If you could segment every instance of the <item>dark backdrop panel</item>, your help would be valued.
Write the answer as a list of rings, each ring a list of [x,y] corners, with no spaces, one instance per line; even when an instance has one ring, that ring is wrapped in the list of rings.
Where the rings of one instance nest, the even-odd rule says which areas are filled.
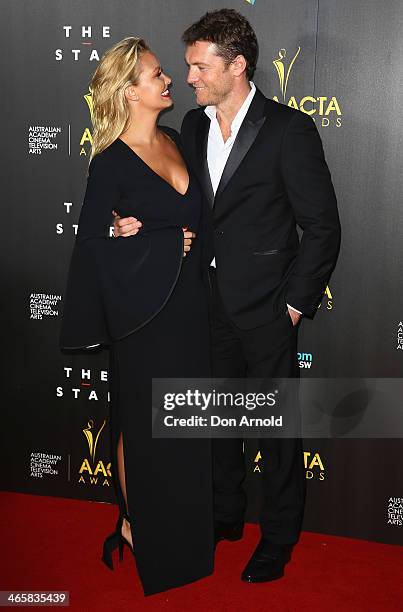
[[[217,2],[188,3],[183,0],[166,3],[159,0],[77,2],[65,0],[26,2],[2,2],[0,26],[6,52],[2,70],[4,90],[1,100],[4,160],[1,166],[5,225],[1,261],[4,296],[2,304],[5,367],[2,447],[7,454],[7,469],[2,472],[3,489],[104,501],[114,501],[109,465],[107,353],[62,355],[57,346],[66,275],[84,190],[90,144],[90,112],[85,96],[99,54],[127,35],[142,35],[158,55],[174,83],[175,106],[161,121],[178,129],[184,113],[194,105],[194,95],[186,83],[186,69],[180,37],[183,30],[207,10],[221,7]],[[244,13],[255,27],[260,43],[260,59],[254,81],[268,96],[311,113],[320,131],[338,197],[344,240],[339,262],[315,320],[302,322],[299,346],[302,376],[402,377],[403,329],[399,340],[399,324],[403,316],[401,272],[402,176],[400,108],[403,6],[396,0],[381,5],[375,1],[287,0],[280,2],[257,0],[254,5],[239,0],[226,4]],[[399,462],[403,446],[400,440],[306,440],[304,457],[309,488],[304,529],[402,544],[403,531],[399,513],[403,493]],[[249,520],[258,519],[260,471],[257,444],[248,444],[245,455],[248,463]],[[39,134],[49,138],[48,148],[40,148],[29,140]],[[273,62],[288,75],[286,88]]]

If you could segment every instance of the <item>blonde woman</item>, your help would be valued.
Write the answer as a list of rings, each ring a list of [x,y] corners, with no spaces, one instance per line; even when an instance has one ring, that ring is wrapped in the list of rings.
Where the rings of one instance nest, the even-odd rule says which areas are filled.
[[[202,197],[196,180],[183,157],[179,137],[175,130],[157,125],[159,114],[173,104],[169,90],[171,79],[164,72],[158,60],[142,39],[130,37],[118,43],[103,56],[91,82],[93,101],[93,147],[86,192],[79,222],[79,228],[71,262],[65,299],[61,344],[63,348],[87,348],[98,345],[108,346],[110,353],[111,412],[110,417],[112,468],[120,512],[115,531],[104,542],[103,561],[113,569],[112,556],[118,548],[121,559],[125,545],[133,552],[145,595],[185,584],[212,573],[214,555],[210,440],[151,438],[151,383],[153,377],[209,377],[209,331],[204,271],[211,258],[203,236],[205,226]],[[142,226],[137,235],[125,239],[108,237],[113,210],[121,216],[133,216],[142,220]]]

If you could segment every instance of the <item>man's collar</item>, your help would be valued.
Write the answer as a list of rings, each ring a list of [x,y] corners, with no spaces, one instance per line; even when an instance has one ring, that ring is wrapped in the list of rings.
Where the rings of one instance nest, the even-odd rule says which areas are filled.
[[[235,128],[238,124],[242,123],[252,101],[256,91],[256,87],[252,81],[249,82],[251,89],[237,113],[232,122],[231,128]],[[208,117],[212,120],[216,117],[216,106],[212,105],[205,107],[204,111]]]

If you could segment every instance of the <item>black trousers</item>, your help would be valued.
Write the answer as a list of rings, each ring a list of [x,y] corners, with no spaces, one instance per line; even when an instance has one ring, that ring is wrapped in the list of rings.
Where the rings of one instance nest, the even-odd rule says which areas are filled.
[[[273,322],[248,330],[241,330],[231,321],[225,310],[218,288],[215,270],[210,268],[211,291],[210,296],[212,362],[213,378],[248,378],[299,377],[299,368],[297,358],[297,334],[298,326],[294,327],[285,305],[284,310]],[[261,486],[263,503],[260,518],[261,535],[275,546],[294,545],[298,540],[302,522],[305,501],[306,483],[301,438],[263,438],[258,441],[262,458]],[[242,439],[232,439],[214,438],[213,444],[214,512],[216,521],[229,522],[243,519],[246,507],[246,497],[242,487],[246,473]]]

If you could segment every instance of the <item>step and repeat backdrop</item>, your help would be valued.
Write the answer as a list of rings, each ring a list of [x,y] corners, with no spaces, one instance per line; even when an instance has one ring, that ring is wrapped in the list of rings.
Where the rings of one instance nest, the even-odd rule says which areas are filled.
[[[224,7],[216,1],[156,0],[37,0],[30,2],[7,0],[0,5],[3,54],[1,106],[3,195],[2,284],[3,373],[2,448],[6,454],[1,475],[4,490],[115,503],[110,467],[107,352],[61,354],[58,341],[66,276],[85,187],[91,144],[91,98],[87,85],[105,49],[130,34],[144,37],[173,79],[174,108],[161,121],[178,129],[185,112],[194,105],[194,95],[187,85],[181,32],[208,10]],[[403,376],[402,133],[401,109],[403,38],[403,4],[398,0],[379,3],[374,0],[255,0],[230,0],[225,6],[242,12],[254,26],[260,43],[259,63],[254,81],[267,96],[310,114],[319,129],[338,198],[343,234],[340,257],[315,320],[302,322],[298,356],[302,377],[394,378]],[[303,444],[308,490],[304,529],[403,545],[403,441],[396,436],[385,439],[308,439]],[[248,467],[249,520],[256,522],[259,504],[258,485],[262,467],[258,446],[248,443],[245,455]]]

